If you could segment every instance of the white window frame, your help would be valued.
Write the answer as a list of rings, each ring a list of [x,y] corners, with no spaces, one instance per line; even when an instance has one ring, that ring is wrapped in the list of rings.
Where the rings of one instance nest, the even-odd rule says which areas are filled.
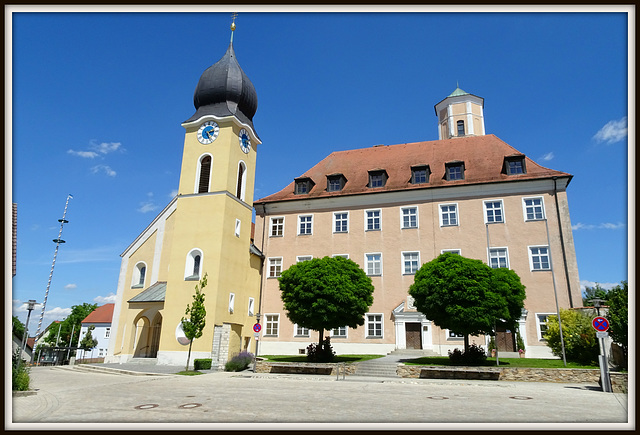
[[[530,267],[530,271],[552,271],[551,255],[550,248],[548,245],[533,245],[527,247],[528,251]],[[538,249],[541,248],[547,248],[547,253],[546,255],[549,266],[548,268],[534,268],[534,258],[533,260],[534,255],[532,251],[534,249]],[[541,253],[536,255],[541,256]]]
[[[193,192],[198,195],[200,182],[202,165],[202,161],[206,156],[210,156],[211,162],[207,189],[207,193],[211,191],[211,187],[214,162],[214,158],[212,154],[208,153],[204,153],[198,158],[197,163],[196,174],[194,188]]]
[[[367,313],[365,321],[365,337],[367,338],[384,339],[384,315],[381,313]],[[369,334],[371,324],[379,324],[380,325],[379,330],[379,335],[376,334],[372,335]],[[375,319],[371,320],[371,316],[379,316],[380,320]]]
[[[349,259],[349,254],[333,254],[332,256],[333,258],[338,257],[342,257],[348,259]]]
[[[546,322],[546,317],[554,315],[555,317],[558,313],[537,313],[535,314],[536,324],[536,328],[538,339],[539,341],[546,342],[546,339],[544,338],[542,334],[541,325],[545,324]],[[543,322],[541,321],[541,317],[545,316],[545,321]]]
[[[240,177],[236,176],[236,194],[238,189],[237,185],[239,180],[241,184],[240,187],[240,196],[238,199],[242,200],[240,201],[245,201],[246,189],[247,167],[246,163],[242,160],[240,160],[238,164],[238,168],[237,172],[239,172],[241,167],[243,168],[242,176],[241,180]]]
[[[279,325],[280,315],[277,313],[269,313],[265,315],[265,326],[263,334],[264,337],[279,337]],[[275,333],[273,332],[275,328]]]
[[[306,328],[301,326],[297,324],[294,324],[294,337],[310,337],[310,332],[309,328]]]
[[[418,207],[416,206],[409,206],[405,207],[401,207],[400,210],[400,216],[401,228],[404,229],[412,229],[417,228],[419,227],[418,212]],[[410,226],[412,225],[406,226],[405,223],[405,210],[414,210],[415,212],[414,216],[415,218],[415,226]],[[406,215],[409,216],[409,221],[411,220],[410,217],[413,215]]]
[[[460,220],[458,203],[444,203],[438,205],[439,211],[439,219],[441,227],[447,227],[460,226]],[[455,224],[447,223],[449,224],[444,224],[444,213],[443,207],[452,207],[452,206],[456,208],[454,210],[456,222]],[[450,222],[450,216],[452,212],[447,210],[448,217]]]
[[[330,330],[330,337],[335,338],[345,339],[348,338],[348,328],[347,326],[344,326],[336,328]],[[336,329],[337,331],[344,330],[344,334],[337,334],[335,333]]]
[[[241,220],[240,219],[236,219],[235,226],[235,235],[236,237],[240,237],[241,224]]]
[[[200,280],[202,276],[203,266],[204,262],[203,253],[201,249],[197,248],[192,248],[187,255],[185,263],[184,278],[186,280]],[[199,255],[200,257],[200,262],[197,275],[194,275],[195,258]]]
[[[229,293],[229,304],[228,309],[230,314],[233,314],[234,310],[235,302],[235,294],[233,293]]]
[[[110,327],[106,327],[105,329],[104,338],[110,338],[111,327],[110,329]]]
[[[494,268],[491,263],[492,258],[497,258],[498,260],[498,264],[499,264],[500,256],[492,256],[492,253],[496,252],[496,253],[504,251],[504,256],[506,264],[506,268],[510,268],[509,255],[508,251],[508,247],[491,247],[493,248],[488,248],[488,263],[489,267]]]
[[[332,226],[333,233],[348,233],[349,231],[349,212],[347,211],[341,211],[337,212],[333,212],[333,219],[332,223],[333,227]],[[338,231],[336,227],[336,222],[338,221],[336,218],[337,215],[344,215],[342,214],[346,214],[346,230],[342,231]],[[344,219],[340,219],[341,222]]]
[[[464,335],[460,334],[457,334],[452,331],[448,329],[446,329],[446,340],[453,340],[455,341],[464,340]]]
[[[269,237],[282,237],[284,236],[285,218],[284,216],[277,216],[275,217],[271,217],[270,220],[269,233]],[[273,229],[278,227],[282,227],[278,229],[280,229],[281,234],[278,234],[274,235],[273,233]],[[283,221],[280,223],[276,223],[273,221],[280,219]]]
[[[403,275],[415,275],[415,273],[419,270],[421,265],[420,260],[420,252],[418,251],[405,251],[401,252],[401,261],[402,261],[401,265],[403,273]],[[408,272],[407,270],[407,255],[412,255],[414,254],[418,255],[417,256],[417,266],[413,272],[412,270],[411,272],[412,266]],[[413,262],[413,259],[408,260],[412,262]]]
[[[382,253],[380,252],[375,252],[373,253],[366,253],[364,254],[365,260],[365,271],[367,276],[382,276],[383,269],[382,266]],[[379,260],[369,260],[368,256],[375,256],[373,255],[377,255],[379,256]],[[374,273],[369,273],[369,266],[370,262],[372,264]],[[375,266],[378,262],[379,264],[379,273],[375,273]]]
[[[364,211],[365,217],[365,231],[381,231],[381,220],[382,216],[381,209],[369,209],[371,210],[366,210]],[[375,228],[369,229],[369,222],[371,218],[374,227],[377,219],[377,228]],[[377,217],[373,216],[369,217],[369,213],[373,213],[375,212],[379,213]]]
[[[313,214],[306,214],[302,215],[298,215],[298,235],[303,235],[301,236],[309,235],[313,235]],[[309,226],[309,232],[301,233],[302,227],[302,218],[310,218],[309,222],[305,222],[305,230],[307,223]]]
[[[282,271],[283,263],[283,257],[272,257],[268,258],[268,278],[277,278],[281,275]],[[279,270],[277,272],[273,273],[272,272],[272,266],[279,266]],[[277,265],[276,262],[280,262]]]
[[[523,213],[523,217],[525,222],[532,221],[538,221],[545,220],[546,216],[545,204],[543,196],[536,196],[534,197],[523,197],[522,199]],[[542,217],[537,219],[535,216],[535,209],[534,212],[534,218],[530,219],[528,218],[527,207],[539,207],[534,205],[530,206],[526,206],[526,200],[535,200],[539,199],[542,203],[538,206],[541,207]]]
[[[144,288],[148,275],[148,267],[145,261],[140,261],[135,264],[132,273],[131,288]],[[143,267],[145,271],[142,277],[142,283],[140,283],[141,279],[141,271]]]
[[[313,257],[312,255],[304,255],[302,256],[297,256],[296,258],[296,262],[299,263],[304,261],[308,261],[314,258]]]
[[[441,254],[448,252],[450,253],[454,253],[460,255],[461,255],[461,249],[457,249],[453,248],[455,249],[443,249],[441,250]]]
[[[255,308],[255,300],[253,297],[249,297],[248,304],[248,312],[247,312],[249,317],[253,317],[254,316]]]
[[[506,219],[505,216],[504,203],[502,199],[495,199],[493,200],[487,200],[483,201],[483,205],[484,213],[485,224],[505,223]],[[495,210],[498,210],[494,208],[489,209],[487,204],[495,204],[496,203],[500,204],[499,210],[501,215],[501,220],[497,221],[495,219]],[[494,219],[493,221],[489,221],[489,214],[490,210]]]

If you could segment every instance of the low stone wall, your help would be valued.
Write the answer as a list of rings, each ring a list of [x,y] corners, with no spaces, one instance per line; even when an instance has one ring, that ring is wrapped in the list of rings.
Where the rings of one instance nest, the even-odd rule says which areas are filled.
[[[570,369],[560,368],[556,369],[542,368],[519,368],[503,367],[501,370],[500,380],[509,381],[540,382],[577,383],[597,383],[599,379],[600,373],[599,369]]]
[[[302,362],[292,363],[288,363],[265,361],[256,361],[256,373],[270,373],[293,374],[335,375],[337,377],[338,369],[341,376],[346,370],[346,375],[351,375],[355,374],[356,368],[356,364],[335,363],[308,363]]]
[[[612,386],[613,393],[621,393],[628,394],[628,373],[610,373],[611,382]]]

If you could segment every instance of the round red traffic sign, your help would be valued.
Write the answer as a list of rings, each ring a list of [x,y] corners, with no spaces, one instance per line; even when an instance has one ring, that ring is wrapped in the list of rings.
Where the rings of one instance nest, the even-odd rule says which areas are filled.
[[[594,328],[598,331],[603,332],[607,331],[609,328],[609,323],[607,319],[601,316],[600,316],[593,318],[592,324]]]
[[[253,325],[253,331],[257,333],[260,332],[261,328],[261,325],[258,323],[257,323]]]

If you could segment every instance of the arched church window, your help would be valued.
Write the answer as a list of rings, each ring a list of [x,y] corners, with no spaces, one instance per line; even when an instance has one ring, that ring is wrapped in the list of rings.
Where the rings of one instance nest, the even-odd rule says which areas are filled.
[[[131,287],[134,288],[140,288],[144,287],[145,278],[146,274],[146,264],[143,262],[138,262],[134,268],[133,273]]]
[[[199,181],[198,188],[198,193],[205,193],[209,191],[209,185],[211,169],[211,156],[207,155],[202,157],[200,161]]]
[[[238,171],[237,188],[236,195],[239,200],[244,200],[245,188],[246,169],[246,165],[241,161],[238,166]]]
[[[185,280],[200,280],[202,273],[202,251],[198,249],[192,249],[188,254],[186,259],[185,266]]]

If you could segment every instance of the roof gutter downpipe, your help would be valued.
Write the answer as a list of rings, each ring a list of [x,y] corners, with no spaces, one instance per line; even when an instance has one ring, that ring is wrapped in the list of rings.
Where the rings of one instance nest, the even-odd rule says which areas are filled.
[[[557,193],[557,176],[553,176],[554,188],[554,194],[556,209],[557,216],[559,229],[559,234],[563,259],[564,268],[567,285],[570,308],[574,308],[574,305],[572,297],[571,284],[568,268],[566,254],[563,232],[560,212],[559,207],[559,203]]]

